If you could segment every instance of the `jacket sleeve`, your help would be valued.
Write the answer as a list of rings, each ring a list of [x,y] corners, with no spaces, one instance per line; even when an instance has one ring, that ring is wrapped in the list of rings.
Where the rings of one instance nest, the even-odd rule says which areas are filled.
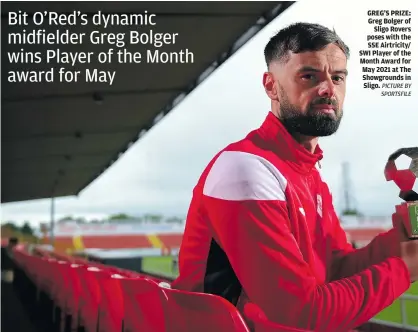
[[[353,249],[346,241],[346,235],[344,231],[341,227],[337,218],[333,232],[332,257],[332,263],[331,280],[338,280],[338,279],[351,276],[373,265],[378,264],[390,257],[399,257],[400,255],[399,236],[393,228],[386,232],[377,235],[369,244],[362,248],[358,249]]]
[[[270,320],[284,325],[318,331],[347,331],[364,323],[390,304],[409,287],[409,274],[403,261],[397,257],[390,257],[350,277],[327,283],[320,283],[306,262],[291,231],[286,202],[286,181],[274,167],[256,157],[233,156],[225,157],[221,155],[209,174],[203,189],[203,200],[214,238],[226,253],[230,263],[250,300],[259,306]]]
[[[373,265],[378,264],[390,257],[400,257],[399,237],[395,229],[390,230],[377,235],[369,244],[364,247],[359,249],[355,249],[348,243],[346,233],[342,228],[338,217],[332,205],[332,198],[327,186],[325,184],[328,196],[332,207],[331,211],[332,225],[330,232],[332,235],[332,256],[330,281],[336,280],[354,275]]]

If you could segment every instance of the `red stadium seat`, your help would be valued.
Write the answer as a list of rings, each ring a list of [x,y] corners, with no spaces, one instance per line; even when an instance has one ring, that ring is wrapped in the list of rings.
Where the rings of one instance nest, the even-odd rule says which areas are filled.
[[[50,281],[51,277],[50,275],[51,271],[50,266],[50,259],[46,257],[37,256],[33,256],[30,263],[30,270],[31,278],[33,279],[38,291],[38,296],[40,292],[48,292],[50,287]]]
[[[124,316],[124,300],[121,286],[119,278],[122,276],[113,274],[109,271],[104,271],[96,275],[98,280],[102,295],[99,307],[99,319],[98,323],[99,325],[98,332],[122,332],[122,324]]]
[[[221,297],[214,295],[168,289],[163,288],[168,300],[168,313],[167,326],[169,327],[167,331],[197,332],[228,332],[232,331],[237,332],[249,332],[249,329],[237,309],[229,302]]]
[[[302,329],[288,327],[269,321],[265,315],[257,305],[251,303],[247,303],[244,308],[244,313],[247,319],[251,322],[252,328],[254,332],[311,332],[313,331]]]
[[[69,294],[70,285],[69,272],[71,262],[59,260],[56,265],[55,277],[52,294],[52,298],[57,306],[61,308],[65,308],[67,298]]]
[[[25,271],[27,270],[27,263],[29,258],[30,260],[31,256],[25,251],[14,247],[12,251],[13,253],[13,258],[19,267]]]
[[[69,314],[67,308],[69,299],[72,295],[72,288],[71,273],[73,268],[71,266],[71,262],[62,260],[58,260],[56,264],[55,273],[55,278],[53,286],[52,297],[54,303],[54,323],[59,323],[55,321],[60,319],[59,326],[64,329],[65,319],[65,315]],[[61,311],[55,311],[58,307]]]
[[[38,287],[37,282],[38,278],[39,268],[39,262],[40,258],[27,254],[24,256],[22,256],[23,260],[23,264],[24,270],[26,274],[33,283],[37,289]]]
[[[134,332],[141,331],[164,332],[168,331],[164,317],[164,310],[167,300],[164,293],[157,283],[144,278],[124,278],[120,279],[123,291],[125,316],[124,317],[124,327],[123,332]]]
[[[79,313],[80,309],[79,307],[80,297],[83,291],[80,280],[79,275],[77,271],[85,267],[79,264],[71,264],[68,271],[69,283],[69,288],[68,292],[69,296],[67,297],[66,304],[64,311],[64,314],[71,316],[71,329],[73,330],[78,328],[79,320]]]
[[[54,288],[56,281],[57,271],[57,267],[58,261],[54,258],[49,257],[41,259],[43,267],[40,280],[41,282],[41,288],[52,300],[53,296]]]
[[[83,268],[76,269],[79,275],[81,286],[81,290],[79,306],[79,321],[82,326],[84,326],[86,332],[96,332],[97,330],[98,317],[99,309],[99,305],[101,301],[101,291],[97,277],[97,273],[104,272],[98,268],[94,266],[86,266]]]

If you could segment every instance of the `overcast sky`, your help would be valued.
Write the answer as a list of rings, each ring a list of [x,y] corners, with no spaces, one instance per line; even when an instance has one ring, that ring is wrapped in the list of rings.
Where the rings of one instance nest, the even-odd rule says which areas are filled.
[[[418,103],[417,60],[412,64],[412,97],[380,97],[380,91],[363,90],[358,52],[367,47],[366,35],[374,30],[367,22],[367,9],[414,9],[412,17],[412,29],[415,34],[412,39],[412,55],[416,58],[418,51],[417,5],[415,1],[402,1],[390,2],[364,1],[353,4],[347,1],[332,1],[322,2],[305,0],[294,5],[274,21],[243,47],[219,69],[187,97],[184,101],[138,142],[106,172],[76,197],[56,199],[56,218],[68,215],[101,218],[113,213],[123,212],[135,215],[147,213],[182,216],[186,215],[193,188],[203,169],[215,153],[231,142],[242,138],[251,130],[260,126],[270,108],[270,104],[262,87],[262,75],[265,69],[263,50],[270,37],[279,29],[291,23],[302,21],[322,24],[335,29],[351,49],[344,118],[337,134],[319,141],[324,153],[322,172],[333,193],[337,210],[343,208],[342,162],[349,161],[352,192],[354,206],[367,215],[390,215],[399,201],[397,188],[385,181],[383,171],[388,155],[400,147],[418,146]],[[2,220],[29,221],[34,225],[49,219],[50,200],[38,200],[30,202],[2,204]]]

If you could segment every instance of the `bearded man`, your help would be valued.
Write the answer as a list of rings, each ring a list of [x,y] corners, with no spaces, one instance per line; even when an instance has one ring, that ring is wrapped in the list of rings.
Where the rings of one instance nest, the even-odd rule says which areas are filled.
[[[396,227],[379,235],[365,247],[356,250],[348,242],[334,209],[331,194],[316,166],[323,157],[317,138],[331,135],[337,131],[343,115],[343,103],[345,98],[349,49],[335,32],[318,24],[298,23],[285,28],[272,37],[265,48],[265,57],[268,69],[263,78],[264,89],[271,102],[271,109],[262,125],[242,139],[229,145],[215,156],[204,171],[194,189],[179,256],[179,276],[172,286],[178,289],[220,295],[242,310],[247,302],[258,306],[270,321],[287,327],[318,331],[348,331],[366,322],[389,305],[410,287],[410,283],[418,279],[418,241],[408,241],[405,230]]]

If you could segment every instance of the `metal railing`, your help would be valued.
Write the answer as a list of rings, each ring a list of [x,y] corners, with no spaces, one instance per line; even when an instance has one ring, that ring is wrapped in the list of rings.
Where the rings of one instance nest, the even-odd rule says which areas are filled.
[[[407,318],[406,301],[416,301],[417,303],[417,310],[416,312],[418,316],[418,295],[404,294],[399,297],[401,312],[401,319],[402,323],[397,323],[379,319],[371,319],[370,322],[373,323],[381,325],[403,329],[405,329],[408,331],[418,331],[418,326],[415,326],[408,324]]]

